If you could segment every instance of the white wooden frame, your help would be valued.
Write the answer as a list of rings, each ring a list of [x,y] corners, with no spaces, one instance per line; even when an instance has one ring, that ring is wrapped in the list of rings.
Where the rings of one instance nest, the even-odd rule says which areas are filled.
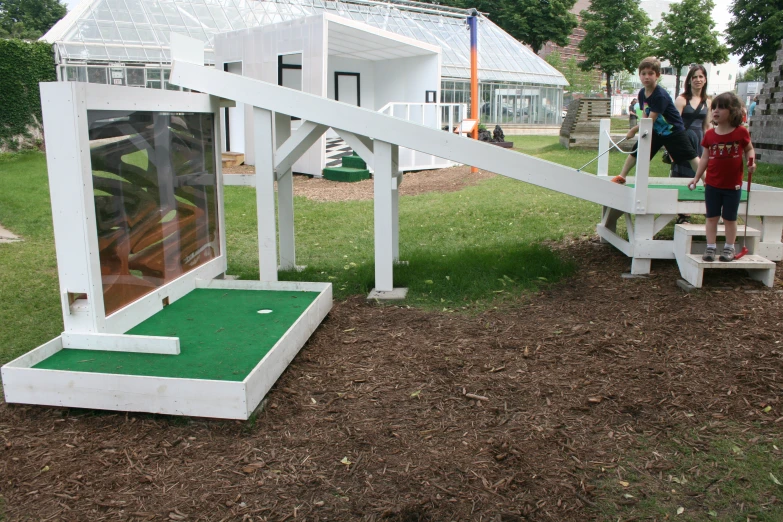
[[[63,335],[4,365],[1,372],[6,402],[66,407],[73,407],[245,420],[254,412],[263,398],[328,313],[332,305],[332,288],[330,283],[265,283],[257,281],[196,280],[197,287],[226,289],[319,292],[318,296],[279,340],[242,381],[238,382],[196,379],[126,375],[37,369],[31,367],[63,349]]]
[[[216,156],[216,197],[218,204],[218,227],[220,255],[215,258],[107,316],[105,312],[97,235],[88,131],[87,111],[94,110],[181,112],[209,113],[214,115],[214,142],[220,144],[219,99],[208,95],[111,86],[76,82],[41,83],[41,93],[44,127],[58,131],[46,133],[47,156],[56,248],[61,299],[65,331],[121,334],[161,310],[165,303],[174,302],[195,288],[195,279],[216,277],[226,271],[226,248],[221,161]],[[86,294],[88,298],[85,304],[81,299],[71,303],[69,295]]]
[[[639,148],[636,176],[627,178],[627,184],[633,184],[633,209],[629,211],[612,204],[604,205],[601,218],[596,228],[601,240],[612,245],[632,259],[631,274],[643,275],[650,273],[652,259],[675,259],[675,240],[654,240],[655,235],[680,214],[700,214],[704,212],[704,203],[700,201],[678,201],[678,190],[657,189],[651,190],[651,185],[687,185],[691,180],[684,178],[649,178],[649,153],[651,142],[644,135],[651,136],[652,122],[646,118],[640,121]],[[750,216],[748,225],[761,231],[761,237],[756,245],[756,253],[772,261],[783,261],[783,243],[780,238],[783,233],[783,189],[753,183],[749,203],[741,202],[738,214],[744,218],[746,207]],[[608,150],[611,146],[609,135],[610,119],[604,119],[600,121],[599,154]],[[608,178],[608,154],[604,154],[598,161],[598,177]],[[616,233],[617,220],[624,216],[628,236],[627,240]]]

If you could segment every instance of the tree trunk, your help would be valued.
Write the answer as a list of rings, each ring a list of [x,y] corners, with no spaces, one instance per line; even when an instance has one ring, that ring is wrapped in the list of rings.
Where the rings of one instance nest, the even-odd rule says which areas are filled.
[[[678,68],[676,73],[675,92],[675,98],[679,97],[680,91],[680,80],[681,76],[680,74],[681,68]]]
[[[607,98],[611,99],[612,95],[611,88],[611,79],[612,75],[610,72],[606,72],[606,86]]]

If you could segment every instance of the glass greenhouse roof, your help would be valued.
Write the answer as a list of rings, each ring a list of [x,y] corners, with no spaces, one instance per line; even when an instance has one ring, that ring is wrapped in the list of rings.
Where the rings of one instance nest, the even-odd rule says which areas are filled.
[[[429,4],[405,1],[343,0],[83,0],[41,39],[55,45],[61,63],[170,63],[169,34],[174,31],[206,42],[206,59],[210,64],[214,58],[211,48],[216,33],[276,23],[327,12],[441,47],[442,51],[442,77],[447,78],[470,78],[469,35],[465,21],[466,11]],[[479,27],[479,76],[481,81],[505,81],[564,86],[568,83],[560,73],[483,15]]]

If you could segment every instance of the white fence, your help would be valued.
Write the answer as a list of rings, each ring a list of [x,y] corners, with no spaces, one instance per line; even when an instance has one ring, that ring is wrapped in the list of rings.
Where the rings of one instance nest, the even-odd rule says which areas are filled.
[[[467,115],[467,104],[451,103],[426,103],[390,102],[377,112],[411,122],[446,131],[452,131]],[[445,168],[455,165],[452,161],[404,148],[400,148],[400,170],[405,171]]]

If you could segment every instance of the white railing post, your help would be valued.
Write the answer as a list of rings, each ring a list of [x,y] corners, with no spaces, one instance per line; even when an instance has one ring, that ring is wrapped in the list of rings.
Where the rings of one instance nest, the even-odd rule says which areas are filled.
[[[611,119],[605,118],[600,120],[599,130],[598,151],[599,155],[604,154],[598,159],[597,175],[602,176],[607,176],[609,172],[609,159],[610,153],[607,152],[611,146],[609,134],[611,126]]]
[[[375,139],[374,144],[374,235],[375,265],[375,290],[381,292],[389,292],[393,290],[394,232],[393,222],[392,167],[392,144]]]
[[[272,111],[253,106],[253,122],[254,132],[253,145],[255,153],[255,169],[258,231],[259,277],[261,281],[277,281],[278,277],[276,220],[275,212],[274,173],[274,155],[272,119]]]
[[[288,169],[282,172],[278,172],[277,180],[278,186],[278,216],[280,269],[289,270],[295,269],[295,243],[293,194],[293,181],[292,168]],[[279,148],[291,135],[291,117],[281,113],[275,113],[275,148]]]

